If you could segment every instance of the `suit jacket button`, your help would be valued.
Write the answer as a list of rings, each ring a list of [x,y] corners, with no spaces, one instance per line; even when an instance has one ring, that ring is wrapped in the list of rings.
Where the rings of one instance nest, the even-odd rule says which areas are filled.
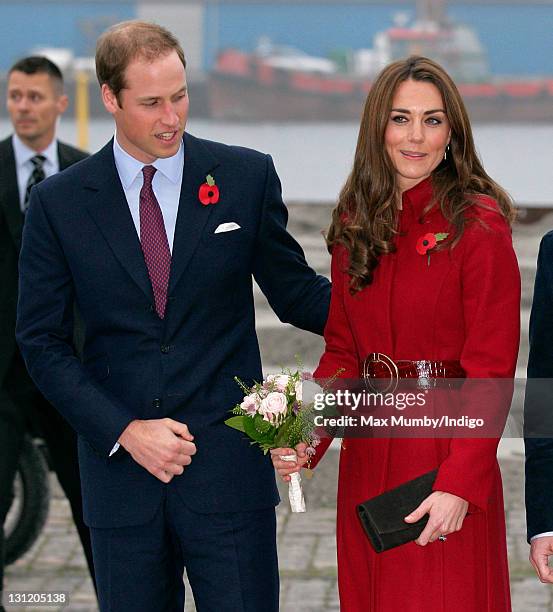
[[[151,305],[148,305],[147,310],[149,312],[154,312],[155,310],[155,306],[153,304],[149,304]]]
[[[168,354],[170,350],[170,347],[167,345],[161,345],[161,347],[160,349],[162,354]]]
[[[161,400],[158,398],[157,398],[152,401],[152,407],[155,409],[159,409],[161,406]]]

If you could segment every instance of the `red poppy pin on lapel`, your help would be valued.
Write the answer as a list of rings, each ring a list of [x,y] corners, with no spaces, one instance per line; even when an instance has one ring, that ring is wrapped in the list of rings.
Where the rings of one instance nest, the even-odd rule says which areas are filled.
[[[206,177],[206,182],[200,186],[198,196],[200,201],[202,205],[206,206],[212,204],[216,204],[219,199],[219,190],[212,175],[208,174]]]
[[[427,255],[428,260],[428,266],[430,266],[430,260],[431,250],[435,248],[438,242],[445,240],[449,235],[448,233],[442,233],[428,233],[420,237],[417,242],[416,248],[417,252],[421,255]]]

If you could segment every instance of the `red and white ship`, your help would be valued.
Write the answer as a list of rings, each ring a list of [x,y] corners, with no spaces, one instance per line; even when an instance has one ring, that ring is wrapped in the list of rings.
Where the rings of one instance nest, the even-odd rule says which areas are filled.
[[[553,75],[539,78],[495,77],[490,73],[486,51],[472,28],[447,19],[444,0],[420,0],[417,4],[417,17],[412,24],[404,14],[396,15],[394,27],[375,35],[372,48],[354,51],[338,59],[329,59],[311,56],[293,48],[274,45],[264,37],[254,54],[232,49],[221,52],[209,77],[208,87],[210,114],[215,119],[250,121],[359,121],[366,95],[376,75],[389,62],[415,54],[428,56],[445,67],[457,83],[474,121],[491,122],[520,121],[553,121]]]

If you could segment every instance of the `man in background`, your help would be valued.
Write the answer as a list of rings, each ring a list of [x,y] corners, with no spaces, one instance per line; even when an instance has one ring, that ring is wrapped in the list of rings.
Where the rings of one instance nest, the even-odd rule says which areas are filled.
[[[53,467],[70,504],[91,574],[94,581],[89,529],[83,524],[81,495],[77,456],[76,435],[69,425],[38,391],[28,375],[15,340],[16,308],[18,296],[18,261],[22,234],[31,188],[46,178],[85,158],[86,153],[56,140],[56,123],[68,106],[68,99],[64,92],[63,77],[58,67],[47,58],[34,56],[22,59],[12,66],[8,74],[7,108],[15,132],[0,143],[0,496],[0,592],[2,589],[5,547],[3,526],[13,498],[13,483],[25,434],[30,422],[32,427],[46,442]]]

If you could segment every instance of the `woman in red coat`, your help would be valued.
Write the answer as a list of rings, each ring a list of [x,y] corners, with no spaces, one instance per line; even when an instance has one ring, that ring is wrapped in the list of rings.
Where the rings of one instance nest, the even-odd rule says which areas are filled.
[[[358,378],[360,364],[372,352],[384,353],[394,360],[450,361],[459,364],[468,378],[513,378],[519,342],[520,280],[510,232],[513,209],[507,194],[484,172],[475,150],[468,117],[457,88],[440,66],[425,58],[415,57],[389,65],[374,83],[364,109],[353,169],[344,187],[329,230],[328,241],[332,256],[332,295],[330,315],[325,331],[326,349],[314,376],[325,379],[344,367],[343,377]],[[496,456],[498,439],[440,438],[383,439],[354,438],[345,440],[340,457],[337,515],[338,578],[342,612],[503,612],[511,610],[501,478]],[[415,521],[428,513],[428,523],[418,540],[378,554],[372,549],[356,515],[357,504],[436,468],[438,473],[431,495],[406,520]],[[305,463],[304,446],[299,448],[297,465],[291,468],[279,458],[290,449],[273,450],[273,464],[285,479]],[[316,461],[329,441],[325,439],[317,450]]]

